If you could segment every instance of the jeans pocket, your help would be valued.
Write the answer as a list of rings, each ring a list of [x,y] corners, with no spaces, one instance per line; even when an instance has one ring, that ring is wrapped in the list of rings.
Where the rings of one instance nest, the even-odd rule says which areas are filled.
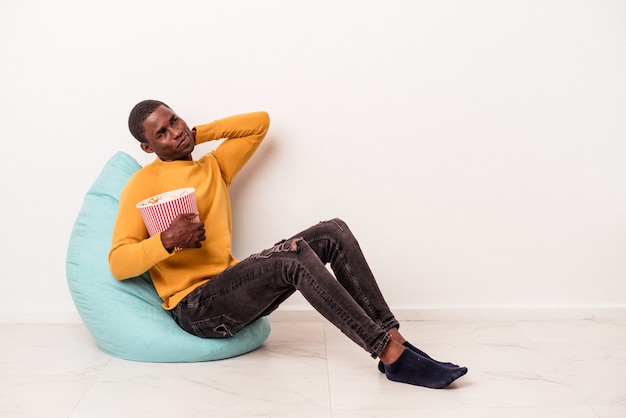
[[[236,320],[225,315],[221,315],[197,321],[192,321],[190,324],[194,334],[203,338],[224,338],[231,337],[243,328],[244,324]]]

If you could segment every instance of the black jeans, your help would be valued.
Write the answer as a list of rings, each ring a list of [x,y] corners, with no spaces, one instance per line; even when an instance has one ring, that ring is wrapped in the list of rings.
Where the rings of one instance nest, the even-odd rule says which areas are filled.
[[[356,239],[346,224],[341,219],[333,219],[316,225],[266,250],[251,256],[226,270],[195,290],[184,298],[172,311],[175,321],[186,331],[203,338],[222,338],[231,336],[247,325],[275,310],[281,303],[298,290],[315,309],[351,339],[374,357],[378,356],[388,343],[390,337],[387,331],[399,325],[384,299]],[[325,267],[328,262],[335,276]]]

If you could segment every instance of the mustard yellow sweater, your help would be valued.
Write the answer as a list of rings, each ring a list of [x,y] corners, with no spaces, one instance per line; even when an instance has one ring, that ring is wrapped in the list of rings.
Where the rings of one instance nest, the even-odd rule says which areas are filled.
[[[196,144],[227,137],[217,148],[196,161],[184,161],[164,162],[158,159],[142,168],[131,177],[121,194],[118,214],[113,233],[109,262],[112,273],[119,280],[135,277],[148,270],[165,309],[171,310],[190,292],[238,261],[231,254],[232,222],[230,201],[228,189],[234,177],[254,153],[265,136],[269,127],[269,116],[264,112],[256,112],[229,117],[196,127]],[[136,204],[142,200],[159,193],[186,187],[194,187],[200,219],[205,223],[206,239],[200,249],[184,249],[170,254],[162,245],[160,234],[149,237],[145,226]]]

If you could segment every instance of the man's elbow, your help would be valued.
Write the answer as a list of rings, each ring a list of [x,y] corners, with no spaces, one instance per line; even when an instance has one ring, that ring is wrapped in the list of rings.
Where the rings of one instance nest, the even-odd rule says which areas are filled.
[[[119,281],[125,280],[129,278],[111,264],[109,264],[110,270],[114,278]]]
[[[264,111],[262,111],[257,113],[261,114],[260,115],[260,127],[263,135],[264,135],[268,132],[270,125],[270,117],[268,113]]]
[[[108,260],[109,262],[109,268],[114,278],[119,281],[125,280],[134,277],[128,275],[121,266],[121,263],[117,262],[115,257],[113,253],[111,253]]]

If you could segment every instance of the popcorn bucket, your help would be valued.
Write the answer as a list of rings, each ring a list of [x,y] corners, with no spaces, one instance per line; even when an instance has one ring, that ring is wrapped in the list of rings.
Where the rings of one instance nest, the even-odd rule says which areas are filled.
[[[152,236],[167,229],[173,220],[181,213],[198,213],[194,188],[183,188],[162,193],[143,200],[135,205],[140,212],[148,231],[149,235]],[[199,217],[197,216],[191,221],[199,223]]]

